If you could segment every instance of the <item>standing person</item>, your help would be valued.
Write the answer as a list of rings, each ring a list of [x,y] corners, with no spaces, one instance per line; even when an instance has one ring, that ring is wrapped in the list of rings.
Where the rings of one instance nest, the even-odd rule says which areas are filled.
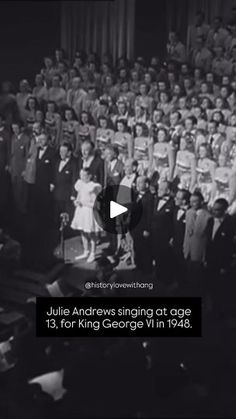
[[[81,231],[81,235],[83,247],[83,253],[75,258],[76,260],[87,259],[87,263],[91,263],[95,261],[96,249],[96,237],[97,233],[101,230],[96,221],[93,212],[93,207],[97,196],[100,192],[102,188],[99,183],[95,183],[92,179],[92,174],[89,168],[84,168],[80,170],[80,178],[75,185],[75,189],[77,193],[77,197],[75,201],[76,211],[75,209],[74,217],[71,224],[72,229]]]
[[[186,60],[186,50],[184,45],[180,41],[176,32],[171,31],[169,34],[168,38],[167,51],[167,59],[176,63],[181,64],[179,63],[184,63]]]
[[[87,140],[86,140],[82,143],[81,148],[81,155],[79,158],[78,167],[79,171],[83,168],[89,168],[92,178],[93,181],[98,183],[102,185],[103,187],[104,183],[104,162],[101,158],[100,156],[96,155],[95,148],[94,150],[94,145],[91,141]]]
[[[115,146],[111,145],[107,145],[105,149],[105,154],[104,152],[105,158],[105,186],[112,186],[119,185],[120,182],[123,177],[124,171],[124,165],[122,161],[118,158],[119,156],[119,152],[117,148]]]
[[[205,40],[206,39],[209,31],[209,26],[205,21],[205,17],[204,12],[200,11],[198,11],[195,16],[195,21],[193,25],[189,26],[188,31],[188,36],[187,34],[188,42],[187,40],[188,49],[189,51],[196,47],[196,40],[198,36],[202,36]]]
[[[183,249],[183,245],[185,233],[186,223],[186,213],[189,208],[190,194],[188,190],[183,189],[177,191],[175,198],[175,204],[176,206],[173,212],[173,235],[171,239],[171,244],[173,251],[175,267],[175,277],[177,281],[179,288],[183,285],[186,278],[186,264],[184,258]]]
[[[151,244],[150,240],[151,234],[151,223],[153,211],[153,203],[154,201],[153,196],[149,190],[149,180],[143,176],[139,176],[136,181],[136,189],[137,193],[131,216],[131,235],[133,239],[134,260],[136,267],[140,272],[150,274],[152,271],[152,257],[151,252],[147,250],[149,249]],[[138,224],[136,225],[136,218],[139,214],[135,210],[136,206],[138,212],[139,210],[138,206],[142,212],[141,218]],[[133,214],[134,218],[132,221],[132,215]],[[134,222],[134,229],[133,227]]]
[[[184,241],[183,245],[184,257],[188,265],[188,278],[190,289],[189,291],[197,294],[201,293],[201,284],[203,269],[203,265],[205,261],[207,241],[209,225],[209,221],[211,217],[210,213],[203,207],[204,199],[201,193],[196,191],[192,195],[190,199],[190,204],[191,208],[186,212],[186,225]]]
[[[194,68],[199,68],[205,72],[207,72],[211,70],[212,58],[212,54],[210,50],[205,46],[204,40],[202,36],[198,36],[196,39],[196,45],[194,49],[192,50],[191,55],[191,63]]]
[[[59,158],[55,164],[53,176],[53,197],[54,201],[55,217],[56,225],[59,226],[60,224],[60,217],[62,213],[68,213],[70,221],[72,217],[73,208],[71,198],[74,194],[74,187],[75,183],[78,178],[77,162],[72,155],[72,145],[68,142],[63,142],[60,147],[59,152]]]
[[[173,222],[174,200],[171,196],[171,189],[169,181],[161,181],[159,184],[157,196],[154,203],[154,210],[152,219],[151,234],[151,238],[153,258],[155,262],[156,270],[156,275],[157,279],[162,285],[167,284],[171,281],[172,272],[171,261],[171,255],[170,240],[173,235]]]
[[[53,210],[52,199],[52,191],[55,153],[53,149],[49,145],[49,139],[46,133],[42,133],[38,139],[38,146],[36,158],[35,183],[34,188],[34,214],[37,217],[39,224],[45,225],[50,225],[52,221]]]
[[[212,211],[214,217],[210,219],[206,252],[207,284],[207,291],[213,299],[213,303],[219,306],[222,295],[222,281],[228,277],[233,259],[234,247],[234,237],[236,232],[235,223],[232,217],[227,214],[228,203],[224,198],[220,198],[215,201]]]
[[[30,138],[25,132],[21,130],[21,123],[13,123],[12,126],[13,135],[11,141],[10,173],[11,175],[12,186],[14,201],[16,208],[21,212],[26,212],[26,196],[25,185],[23,175],[25,170],[28,154],[30,143]]]
[[[3,226],[7,218],[9,199],[9,191],[10,187],[9,182],[9,175],[8,171],[9,165],[10,140],[8,131],[6,128],[4,118],[0,113],[0,222]]]

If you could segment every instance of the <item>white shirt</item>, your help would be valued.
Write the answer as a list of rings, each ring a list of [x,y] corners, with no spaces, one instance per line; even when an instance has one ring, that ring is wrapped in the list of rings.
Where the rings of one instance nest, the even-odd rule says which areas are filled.
[[[45,147],[39,150],[39,159],[42,159],[43,156],[47,148],[48,147]]]
[[[89,156],[87,160],[83,159],[83,168],[89,168],[91,164],[94,159],[94,156]]]
[[[60,161],[58,170],[60,173],[68,162],[69,160],[69,158],[64,159],[66,160],[62,160]]]
[[[113,170],[117,162],[117,159],[115,159],[113,160],[108,163],[108,167],[110,171],[114,171]]]
[[[177,221],[180,220],[180,219],[183,215],[185,212],[185,210],[181,208],[180,208],[177,213]]]
[[[168,197],[166,198],[165,199],[164,197],[160,199],[158,203],[157,210],[158,211],[164,206],[169,199]]]
[[[223,220],[222,219],[214,218],[214,223],[212,233],[212,240],[213,240]]]

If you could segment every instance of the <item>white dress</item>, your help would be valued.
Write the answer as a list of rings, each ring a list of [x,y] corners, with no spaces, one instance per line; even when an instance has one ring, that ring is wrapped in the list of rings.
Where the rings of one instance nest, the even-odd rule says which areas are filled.
[[[74,216],[71,224],[71,228],[76,230],[80,230],[86,233],[96,233],[101,231],[101,227],[97,223],[94,216],[93,209],[94,204],[97,196],[100,192],[102,188],[101,185],[92,181],[86,183],[79,179],[75,185],[75,189],[77,192],[77,197],[76,201],[80,201],[80,205],[76,206]]]

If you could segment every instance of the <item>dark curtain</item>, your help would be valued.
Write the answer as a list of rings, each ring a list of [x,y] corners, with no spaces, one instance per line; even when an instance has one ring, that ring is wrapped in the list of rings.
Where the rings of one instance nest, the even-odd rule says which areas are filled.
[[[232,19],[233,14],[233,9],[236,5],[236,0],[167,0],[167,26],[168,30],[173,29],[177,31],[180,35],[181,40],[186,43],[188,26],[194,23],[194,18],[197,11],[200,10],[204,11],[206,20],[210,24],[215,16],[221,16],[226,23]]]
[[[70,60],[73,59],[74,55],[77,50],[83,50],[88,53],[93,51],[101,55],[108,52],[113,56],[114,60],[124,54],[128,59],[132,59],[134,52],[134,36],[135,14],[135,0],[116,0],[112,1],[61,1],[61,46],[68,54]]]

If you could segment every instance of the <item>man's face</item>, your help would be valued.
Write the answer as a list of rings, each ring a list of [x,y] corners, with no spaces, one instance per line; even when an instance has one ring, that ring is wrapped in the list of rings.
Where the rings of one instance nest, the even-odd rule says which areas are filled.
[[[185,205],[186,203],[186,201],[185,201],[183,192],[179,191],[178,191],[175,198],[175,202],[176,206],[181,207]]]
[[[19,125],[17,124],[13,124],[12,127],[13,132],[15,135],[19,135],[20,131]]]
[[[191,196],[190,200],[190,204],[192,208],[193,209],[197,211],[197,210],[201,208],[201,201],[199,197],[197,196],[193,196],[195,195]]]
[[[105,158],[108,162],[112,162],[110,161],[114,160],[115,156],[115,154],[113,150],[111,149],[106,149],[105,152]]]
[[[41,134],[38,139],[39,143],[41,147],[45,147],[47,144],[47,136],[45,134]]]
[[[138,192],[144,192],[146,189],[146,181],[145,177],[138,177],[136,183],[136,187]]]
[[[158,197],[164,197],[164,196],[169,194],[169,188],[168,183],[163,181],[164,182],[160,182],[158,189]]]
[[[61,146],[60,149],[60,156],[62,160],[65,160],[68,156],[69,158],[69,152],[67,147],[63,146]]]
[[[83,158],[87,158],[91,155],[91,151],[92,151],[91,145],[86,143],[87,144],[83,144],[81,148],[81,150]]]
[[[216,202],[213,206],[213,214],[214,218],[223,218],[223,217],[225,214],[225,212],[221,204],[217,203]]]

